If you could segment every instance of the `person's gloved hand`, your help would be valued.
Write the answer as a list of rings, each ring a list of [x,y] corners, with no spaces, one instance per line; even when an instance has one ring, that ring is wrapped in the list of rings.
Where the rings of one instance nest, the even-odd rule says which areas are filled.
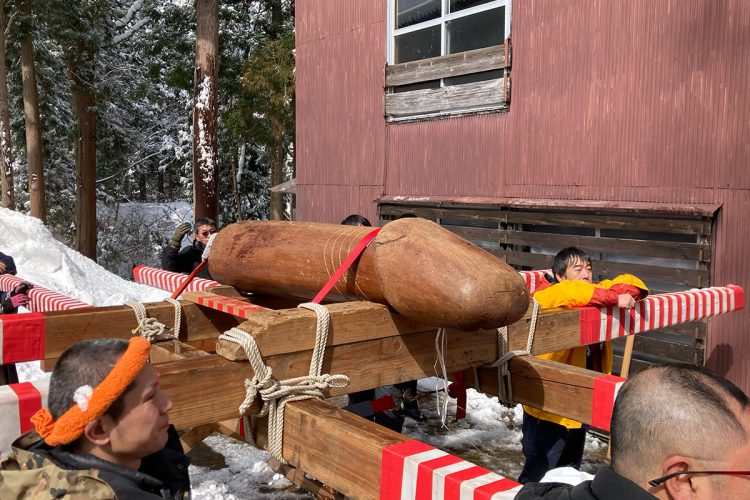
[[[182,239],[191,231],[191,223],[187,222],[184,222],[178,225],[171,240],[170,244],[172,247],[179,248],[181,244]]]
[[[22,306],[26,306],[29,301],[28,295],[22,294],[17,294],[15,295],[10,295],[3,300],[2,305],[3,313],[8,314],[17,312],[18,307]]]
[[[10,297],[21,294],[24,295],[28,294],[28,291],[34,287],[34,285],[30,283],[24,281],[15,286],[10,293]]]

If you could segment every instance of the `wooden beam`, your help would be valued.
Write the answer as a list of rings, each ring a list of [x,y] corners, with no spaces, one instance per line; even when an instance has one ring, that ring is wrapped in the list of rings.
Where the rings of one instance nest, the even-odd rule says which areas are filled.
[[[285,409],[283,447],[283,457],[293,466],[311,474],[321,481],[350,498],[365,499],[377,499],[379,494],[383,447],[411,440],[410,438],[316,399],[311,399],[288,404]]]
[[[327,346],[341,345],[366,340],[390,337],[425,331],[435,332],[436,328],[413,322],[397,314],[390,312],[387,306],[364,301],[355,301],[329,304],[330,322]],[[314,312],[306,309],[295,308],[275,311],[261,311],[245,320],[238,328],[252,334],[263,356],[268,356],[301,351],[309,351],[314,347],[317,318]],[[243,350],[236,344],[222,340],[217,343],[216,351],[229,360],[247,360]]]
[[[132,336],[132,331],[137,325],[136,316],[129,306],[108,306],[106,307],[44,312],[45,322],[45,359],[56,359],[68,347],[81,340],[96,338],[128,338]],[[241,322],[232,316],[182,301],[182,331],[180,339],[202,350],[207,346],[212,351],[216,337],[223,332],[237,325]],[[148,315],[169,326],[174,324],[174,307],[166,302],[144,304]]]
[[[510,66],[510,61],[505,60],[506,51],[504,45],[496,45],[494,46],[452,54],[392,65],[386,67],[386,87],[404,85],[439,79],[452,77],[481,72],[496,69],[502,69]]]
[[[217,355],[164,363],[158,366],[161,376],[161,385],[174,403],[170,418],[179,428],[188,428],[207,423],[217,422],[235,417],[245,396],[244,378],[252,378],[252,370],[248,362],[231,362]],[[431,331],[333,346],[326,350],[322,372],[348,375],[352,381],[348,387],[331,389],[329,395],[333,396],[434,375],[435,352],[434,347],[435,332]],[[494,335],[483,335],[476,332],[455,332],[448,336],[446,355],[447,369],[452,372],[490,363],[496,358],[496,340]],[[264,357],[265,363],[272,368],[274,376],[278,381],[308,374],[311,350]]]
[[[530,356],[520,356],[512,359],[510,365],[512,389],[515,402],[567,417],[588,424],[596,423],[598,427],[609,430],[608,419],[605,427],[599,419],[592,422],[595,380],[604,378],[602,373]],[[477,370],[480,382],[475,381],[474,370],[466,370],[465,375],[465,383],[484,393],[498,395],[498,385],[497,370],[493,368],[481,368]],[[600,406],[596,410],[606,412],[607,408]],[[611,406],[607,409],[611,412]]]
[[[190,345],[176,340],[165,340],[151,345],[150,363],[155,364],[183,359],[207,356],[210,354]]]
[[[346,497],[340,493],[333,492],[331,488],[318,481],[307,476],[305,472],[290,465],[279,462],[277,459],[272,457],[268,461],[269,467],[275,472],[281,474],[297,486],[313,494],[316,500],[345,500]]]
[[[479,109],[500,109],[508,107],[508,99],[505,82],[506,77],[497,79],[454,85],[440,88],[419,90],[386,94],[385,99],[385,114],[391,117],[395,117],[462,110],[474,108]]]

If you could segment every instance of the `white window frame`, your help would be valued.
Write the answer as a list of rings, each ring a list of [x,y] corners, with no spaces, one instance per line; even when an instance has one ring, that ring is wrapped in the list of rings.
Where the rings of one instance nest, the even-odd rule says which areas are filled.
[[[447,14],[451,0],[441,0],[441,16],[434,19],[399,29],[395,29],[396,0],[388,0],[387,5],[387,28],[388,32],[387,41],[387,64],[390,65],[394,64],[395,51],[395,37],[401,35],[433,26],[437,25],[441,26],[440,34],[441,56],[446,55],[447,46],[445,23],[453,20],[500,7],[505,7],[504,25],[504,34],[503,39],[510,37],[511,19],[511,6],[512,0],[495,0],[473,7],[456,12]],[[441,87],[444,83],[441,79]]]

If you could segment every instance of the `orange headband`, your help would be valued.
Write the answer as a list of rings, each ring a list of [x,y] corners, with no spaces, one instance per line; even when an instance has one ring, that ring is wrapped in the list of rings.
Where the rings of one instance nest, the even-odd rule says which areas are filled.
[[[82,435],[86,424],[98,418],[105,413],[135,379],[149,360],[150,348],[150,343],[142,337],[132,337],[129,341],[128,348],[101,383],[93,390],[83,411],[80,403],[75,404],[55,421],[47,408],[40,409],[30,418],[36,430],[48,445],[53,446],[71,443]]]

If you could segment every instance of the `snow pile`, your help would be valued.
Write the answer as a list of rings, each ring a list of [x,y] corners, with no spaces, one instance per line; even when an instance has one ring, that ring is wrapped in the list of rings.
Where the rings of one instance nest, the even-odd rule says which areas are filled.
[[[14,258],[17,268],[17,276],[28,281],[96,306],[116,305],[131,300],[146,302],[161,301],[170,294],[154,288],[128,281],[110,273],[93,261],[85,257],[56,240],[45,226],[38,219],[0,207],[0,251]]]

